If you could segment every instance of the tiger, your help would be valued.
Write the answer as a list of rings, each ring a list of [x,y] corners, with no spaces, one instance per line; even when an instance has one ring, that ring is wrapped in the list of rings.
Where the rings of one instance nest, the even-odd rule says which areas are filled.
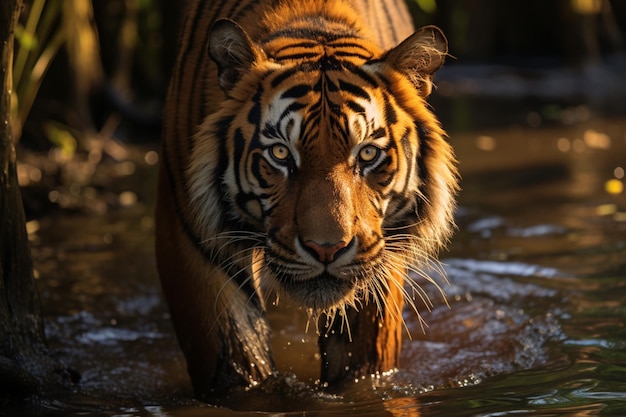
[[[433,260],[452,237],[459,182],[458,165],[449,139],[426,100],[433,88],[433,74],[444,64],[449,45],[441,29],[430,25],[416,31],[406,5],[400,0],[190,0],[182,23],[177,56],[165,100],[155,219],[156,263],[163,291],[196,398],[210,398],[233,389],[254,387],[277,374],[270,343],[267,303],[276,294],[289,299],[292,306],[307,312],[316,325],[321,359],[320,379],[325,386],[336,386],[352,378],[398,369],[403,327],[403,307],[408,304],[419,314],[415,300],[426,295],[409,273],[427,276],[422,267]]]

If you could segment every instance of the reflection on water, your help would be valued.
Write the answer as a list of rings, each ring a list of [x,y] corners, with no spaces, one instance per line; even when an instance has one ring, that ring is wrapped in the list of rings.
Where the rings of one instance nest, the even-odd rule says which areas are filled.
[[[305,332],[306,315],[283,306],[268,311],[274,327],[274,348],[282,377],[252,392],[233,393],[231,401],[240,410],[268,411],[254,415],[273,415],[270,411],[293,411],[284,415],[330,416],[334,415],[449,416],[532,414],[626,415],[626,193],[623,186],[626,163],[626,122],[599,120],[564,128],[542,129],[513,128],[453,135],[464,179],[458,215],[459,230],[443,259],[448,275],[447,304],[434,288],[426,287],[436,306],[430,311],[420,311],[429,326],[424,330],[413,312],[405,311],[407,330],[399,372],[355,381],[337,392],[325,392],[317,387],[319,362],[314,331]],[[38,414],[60,415],[86,410],[106,415],[201,416],[243,416],[251,412],[221,409],[194,401],[156,276],[153,257],[151,209],[146,202],[99,217],[68,215],[42,219],[36,232],[34,252],[46,318],[46,329],[53,354],[83,375],[75,396],[51,403]]]

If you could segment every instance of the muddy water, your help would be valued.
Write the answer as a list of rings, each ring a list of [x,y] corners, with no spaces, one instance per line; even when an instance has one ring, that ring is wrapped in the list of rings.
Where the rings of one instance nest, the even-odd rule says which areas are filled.
[[[49,401],[39,410],[10,410],[18,414],[60,415],[239,416],[249,415],[480,416],[511,415],[626,415],[626,191],[622,190],[626,165],[626,122],[597,119],[563,128],[506,128],[454,134],[452,139],[462,164],[463,186],[457,218],[460,228],[443,260],[448,279],[447,304],[433,287],[423,283],[434,304],[430,311],[417,299],[416,303],[426,326],[408,308],[405,315],[407,325],[401,367],[396,373],[359,380],[336,392],[325,392],[317,386],[319,359],[316,354],[314,330],[305,331],[306,315],[282,304],[268,312],[274,327],[274,349],[282,377],[260,390],[232,396],[230,410],[194,402],[158,283],[152,249],[151,198],[102,216],[62,215],[41,219],[33,243],[51,352],[59,359],[83,375],[74,395]],[[142,187],[154,187],[154,175]]]

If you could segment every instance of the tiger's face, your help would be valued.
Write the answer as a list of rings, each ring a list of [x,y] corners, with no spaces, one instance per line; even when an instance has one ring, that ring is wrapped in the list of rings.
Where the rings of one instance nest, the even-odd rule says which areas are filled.
[[[392,197],[402,192],[401,181],[406,181],[406,168],[397,148],[396,138],[387,120],[393,116],[387,114],[381,94],[376,87],[363,88],[358,97],[340,90],[313,85],[309,82],[290,84],[271,96],[262,110],[258,134],[259,146],[250,152],[254,159],[250,167],[255,174],[258,195],[269,196],[258,200],[260,209],[257,213],[267,235],[265,254],[265,264],[282,288],[300,303],[315,309],[325,309],[353,298],[355,293],[366,288],[372,275],[383,267],[385,243],[383,226]],[[342,70],[334,74],[311,73],[312,79],[326,79],[326,83],[345,86],[349,81]]]
[[[261,279],[271,280],[299,304],[315,311],[333,311],[385,292],[392,285],[403,286],[396,278],[433,255],[449,234],[456,187],[456,174],[452,153],[435,118],[428,109],[424,99],[430,90],[430,80],[433,52],[428,55],[429,63],[404,71],[402,51],[358,50],[327,44],[309,47],[310,55],[303,59],[290,59],[255,45],[234,25],[227,32],[230,40],[239,35],[247,49],[240,55],[249,57],[247,71],[234,74],[218,51],[212,51],[227,97],[225,105],[207,120],[198,136],[190,171],[192,189],[197,196],[199,225],[210,242],[213,234],[254,233],[255,247],[262,250]],[[413,48],[430,35],[432,44],[437,34],[430,33],[419,36],[403,49]]]

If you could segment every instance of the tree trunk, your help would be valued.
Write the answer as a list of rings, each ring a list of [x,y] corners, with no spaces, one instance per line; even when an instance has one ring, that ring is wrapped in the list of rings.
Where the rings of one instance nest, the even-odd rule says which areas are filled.
[[[61,368],[47,355],[39,298],[33,275],[33,264],[25,224],[25,217],[16,172],[16,159],[10,120],[10,103],[12,79],[13,32],[23,0],[2,0],[0,8],[0,72],[1,76],[0,97],[0,404],[8,400],[22,399],[60,385]]]

